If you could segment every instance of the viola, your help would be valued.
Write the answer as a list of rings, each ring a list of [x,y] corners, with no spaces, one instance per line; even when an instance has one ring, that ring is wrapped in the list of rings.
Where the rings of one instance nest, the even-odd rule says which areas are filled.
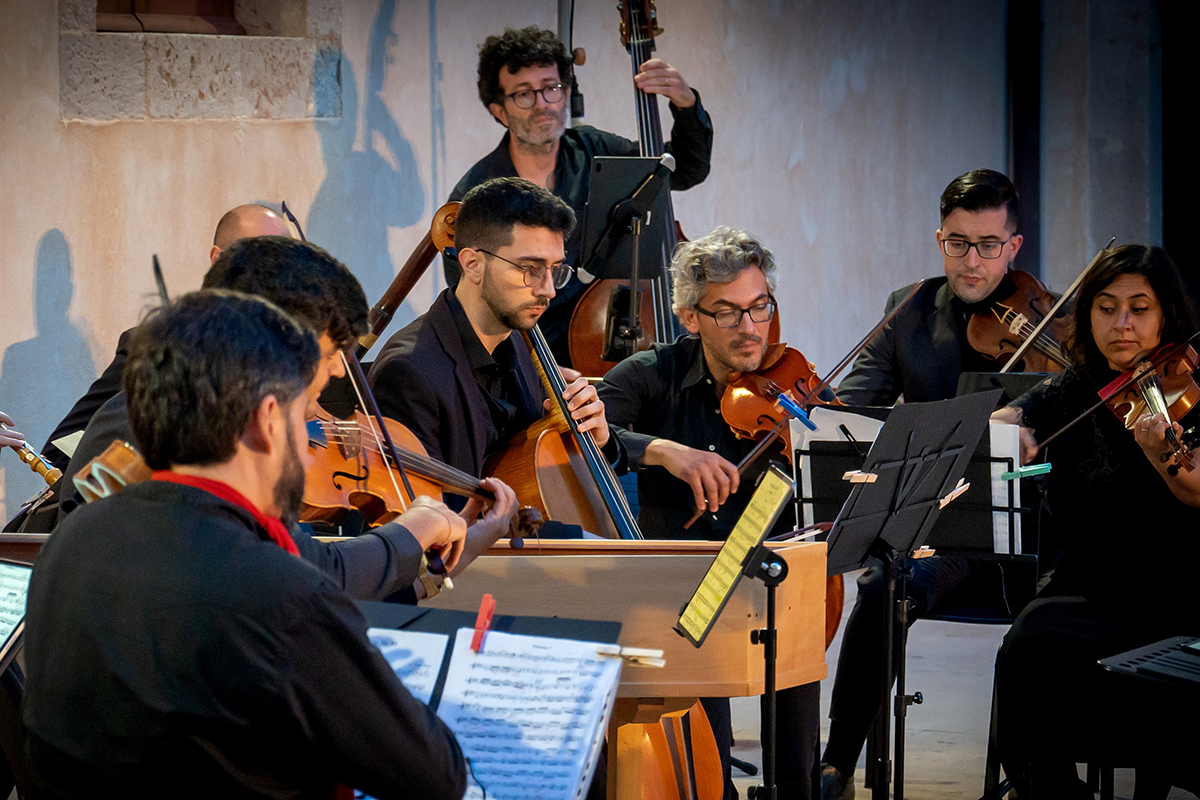
[[[1181,346],[1165,346],[1098,392],[1106,405],[1131,432],[1138,419],[1147,414],[1162,414],[1167,418],[1166,440],[1172,451],[1162,456],[1163,463],[1169,463],[1168,473],[1174,477],[1182,468],[1185,472],[1193,471],[1192,443],[1180,437],[1170,423],[1183,419],[1200,400],[1200,388],[1192,377],[1200,362],[1193,347],[1186,342]]]
[[[441,501],[443,491],[492,502],[495,498],[476,478],[430,457],[417,437],[406,427],[391,419],[383,418],[396,460],[403,468],[407,481],[403,480],[391,457],[383,456],[389,450],[383,436],[372,429],[373,419],[359,411],[351,420],[339,420],[319,411],[318,418],[309,422],[309,452],[314,459],[307,471],[301,520],[338,522],[352,508],[360,511],[372,527],[390,521],[401,515],[414,496],[427,496]],[[536,536],[542,522],[540,513],[526,505],[515,514],[510,524],[509,539]]]
[[[1026,272],[1013,270],[1007,274],[1015,289],[1007,297],[993,302],[988,310],[973,314],[967,325],[967,341],[973,349],[992,359],[1011,359],[1027,340],[1033,339],[1023,356],[1025,372],[1059,372],[1070,363],[1062,345],[1069,337],[1073,329],[1073,319],[1061,308],[1054,314],[1050,314],[1056,303],[1056,299],[1037,278]],[[1052,317],[1047,324],[1039,328],[1038,324],[1048,316]]]

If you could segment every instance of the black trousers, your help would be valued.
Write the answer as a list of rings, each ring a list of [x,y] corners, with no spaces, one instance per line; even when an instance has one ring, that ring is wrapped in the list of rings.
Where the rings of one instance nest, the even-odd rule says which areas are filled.
[[[1138,769],[1138,779],[1193,788],[1200,779],[1194,755],[1200,751],[1200,693],[1190,689],[1108,673],[1096,661],[1176,635],[1200,635],[1200,617],[1194,597],[1190,609],[1148,609],[1138,612],[1123,606],[1093,603],[1081,596],[1056,593],[1053,580],[1045,592],[1022,611],[1002,643],[996,663],[996,740],[1005,772],[1025,799],[1070,797],[1077,781],[1074,763],[1085,761]],[[1178,580],[1183,577],[1164,574],[1162,580]]]
[[[819,744],[820,698],[820,683],[815,682],[777,692],[776,711],[777,724],[776,739],[776,778],[779,800],[816,800],[819,796],[819,773],[817,755]],[[725,775],[725,800],[734,800],[738,795],[731,781],[730,749],[732,742],[732,730],[730,704],[728,698],[702,698],[701,702],[712,726]]]
[[[871,725],[885,696],[881,687],[885,663],[882,649],[888,613],[886,575],[882,564],[878,563],[865,571],[858,579],[858,592],[854,607],[847,621],[832,691],[829,716],[831,724],[824,760],[848,775],[853,773]],[[910,562],[911,574],[907,581],[907,594],[914,606],[908,617],[910,623],[927,614],[965,582],[979,567],[979,562],[959,556],[935,556]]]

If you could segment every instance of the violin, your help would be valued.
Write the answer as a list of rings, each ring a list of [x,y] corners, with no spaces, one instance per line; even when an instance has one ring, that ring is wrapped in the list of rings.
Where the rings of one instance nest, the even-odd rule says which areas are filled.
[[[301,520],[339,522],[351,508],[361,511],[370,526],[382,524],[398,517],[416,495],[441,500],[443,491],[491,502],[495,498],[476,478],[430,457],[414,433],[394,420],[383,418],[397,460],[403,467],[406,480],[400,479],[399,472],[383,454],[390,449],[372,428],[372,420],[360,411],[351,420],[339,420],[323,412],[308,423],[309,451],[314,460],[307,470]],[[514,515],[510,523],[509,539],[536,537],[542,523],[540,513],[526,505]]]
[[[821,393],[892,320],[924,285],[921,280],[822,380],[817,378],[815,366],[798,351],[781,344],[769,345],[759,369],[753,372],[732,374],[721,400],[722,417],[740,437],[758,439],[757,443],[737,467],[740,476],[788,426],[794,417],[814,429],[804,410],[819,402]],[[839,574],[827,577],[825,645],[827,650],[839,628],[844,605],[844,577]],[[793,460],[793,449],[787,444],[783,449],[790,464]],[[689,527],[703,512],[702,508],[689,522]],[[836,399],[829,405],[841,405]]]
[[[1051,315],[1057,300],[1038,279],[1029,273],[1012,270],[1007,275],[1015,289],[1006,297],[993,302],[988,310],[974,313],[966,326],[969,345],[978,352],[992,359],[1012,359],[1017,350],[1032,336],[1033,341],[1024,354],[1024,370],[1031,372],[1061,372],[1070,362],[1061,344],[1068,340],[1073,330],[1073,321],[1063,308]],[[1039,328],[1037,324],[1048,316],[1052,317],[1047,324]]]
[[[1192,455],[1192,442],[1180,437],[1171,423],[1183,419],[1200,400],[1200,388],[1192,377],[1200,362],[1193,347],[1186,342],[1181,346],[1165,346],[1098,392],[1104,403],[1122,422],[1127,430],[1132,431],[1138,419],[1147,414],[1162,414],[1167,418],[1166,440],[1171,450],[1162,456],[1163,463],[1168,463],[1168,473],[1174,477],[1181,470],[1191,472],[1195,467]]]
[[[818,376],[814,365],[799,351],[782,343],[769,346],[759,369],[753,372],[732,374],[720,402],[722,416],[739,437],[759,440],[757,445],[738,466],[739,474],[744,474],[747,469],[777,436],[785,439],[784,454],[789,463],[793,463],[793,450],[787,428],[794,415],[786,410],[786,398],[792,398],[803,410],[816,403],[841,405],[837,400],[821,401],[819,395],[829,383]],[[825,644],[827,650],[839,628],[844,606],[844,577],[838,574],[827,577],[826,595]]]

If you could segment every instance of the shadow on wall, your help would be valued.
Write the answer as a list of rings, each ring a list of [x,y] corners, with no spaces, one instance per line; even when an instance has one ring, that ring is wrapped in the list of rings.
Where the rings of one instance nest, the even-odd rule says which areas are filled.
[[[34,296],[36,331],[35,338],[13,344],[5,350],[0,368],[0,408],[10,415],[33,447],[39,447],[60,419],[96,377],[95,366],[85,337],[69,320],[68,314],[73,292],[73,280],[70,246],[60,229],[50,229],[40,240],[37,253]],[[5,520],[15,515],[22,503],[44,487],[43,479],[14,458],[5,457],[0,463],[4,476]]]
[[[424,188],[421,183],[414,151],[384,102],[383,89],[390,47],[399,40],[392,28],[396,0],[382,0],[370,31],[362,151],[354,151],[358,122],[357,88],[351,63],[343,56],[341,61],[342,115],[340,122],[317,123],[327,174],[315,197],[308,216],[308,238],[346,264],[361,281],[370,306],[377,302],[392,281],[395,269],[388,248],[388,228],[409,227],[425,218]],[[416,316],[411,309],[401,308],[391,326],[393,331]]]

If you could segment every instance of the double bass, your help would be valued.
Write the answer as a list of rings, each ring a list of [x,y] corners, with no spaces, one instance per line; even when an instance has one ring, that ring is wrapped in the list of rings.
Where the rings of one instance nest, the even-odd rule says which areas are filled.
[[[629,290],[627,281],[604,279],[593,282],[581,296],[572,316],[568,336],[568,349],[573,367],[589,377],[601,377],[618,362],[603,359],[607,343],[610,312],[628,308],[630,303],[621,295]],[[672,308],[670,280],[664,268],[657,278],[639,280],[634,288],[642,333],[635,347],[636,351],[647,349],[655,342],[673,342],[681,332]],[[629,53],[633,74],[637,74],[655,48],[655,36],[662,33],[652,0],[623,0],[617,4],[621,14],[621,39]],[[637,116],[639,156],[658,158],[665,152],[657,95],[647,93],[634,86]],[[663,262],[665,266],[682,235],[674,216],[668,191],[665,221],[665,236]]]

